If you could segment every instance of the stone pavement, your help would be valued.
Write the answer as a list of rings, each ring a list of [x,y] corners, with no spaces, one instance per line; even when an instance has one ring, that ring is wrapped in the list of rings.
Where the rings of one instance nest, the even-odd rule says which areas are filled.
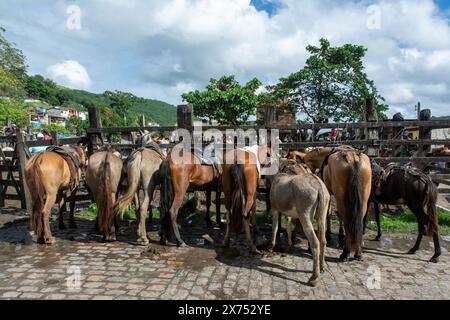
[[[58,231],[53,223],[53,233],[57,242],[51,247],[36,244],[27,228],[27,222],[22,220],[3,226],[0,230],[0,299],[253,299],[446,299],[450,297],[449,239],[443,240],[443,255],[439,264],[433,264],[426,261],[433,255],[429,239],[424,240],[423,250],[414,256],[404,254],[412,245],[415,235],[386,237],[379,243],[371,242],[366,235],[364,261],[358,262],[337,263],[340,250],[327,248],[327,269],[316,289],[306,285],[312,269],[312,260],[306,250],[306,240],[299,242],[292,254],[266,254],[262,257],[249,255],[239,241],[230,250],[216,249],[201,237],[208,232],[218,243],[223,236],[220,230],[209,230],[200,226],[183,225],[182,235],[188,244],[188,248],[162,247],[157,244],[157,232],[155,227],[149,232],[153,243],[147,248],[135,244],[135,225],[129,226],[122,224],[118,242],[105,244],[100,242],[101,237],[93,232],[93,222],[77,219],[79,229]],[[262,230],[268,235],[269,231]]]

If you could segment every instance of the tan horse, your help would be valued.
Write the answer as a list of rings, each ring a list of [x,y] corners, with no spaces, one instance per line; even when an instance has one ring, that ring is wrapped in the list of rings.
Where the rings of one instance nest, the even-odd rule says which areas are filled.
[[[137,232],[138,238],[137,242],[142,245],[146,245],[150,242],[147,237],[146,226],[146,217],[150,203],[153,199],[155,189],[160,184],[159,168],[164,159],[164,156],[159,149],[141,148],[132,153],[128,159],[127,168],[128,189],[117,201],[116,206],[118,213],[123,215],[127,208],[135,198],[138,198],[139,212],[137,215],[138,221],[138,227]],[[143,197],[139,196],[139,191],[142,191]],[[150,211],[150,217],[153,215]]]
[[[25,170],[25,177],[32,199],[32,211],[30,219],[32,228],[36,234],[38,243],[48,244],[52,244],[54,240],[51,233],[49,221],[52,207],[58,198],[60,207],[59,216],[59,229],[65,228],[63,221],[63,210],[65,206],[65,199],[62,193],[67,190],[71,191],[70,202],[70,228],[76,228],[74,219],[75,195],[77,191],[82,169],[86,163],[84,147],[72,147],[71,149],[79,156],[79,165],[75,166],[73,162],[69,159],[65,160],[63,156],[53,151],[46,151],[35,155],[27,162]]]
[[[293,150],[289,150],[287,153],[287,154],[286,158],[290,160],[294,160],[298,162],[298,161],[302,161],[306,153],[304,153],[299,151]]]
[[[370,160],[366,155],[350,147],[343,146],[334,148],[329,147],[316,149],[306,154],[303,160],[314,173],[318,170],[330,193],[335,196],[337,208],[340,220],[343,224],[345,232],[345,242],[341,260],[346,261],[351,251],[355,249],[355,259],[361,260],[362,256],[362,246],[363,222],[367,209],[369,199],[371,192],[371,176],[372,174]]]
[[[160,167],[161,185],[161,243],[165,244],[170,237],[174,234],[178,246],[186,246],[185,242],[181,239],[177,223],[177,218],[178,212],[183,203],[184,197],[189,188],[196,190],[205,190],[209,193],[211,190],[215,190],[217,197],[216,202],[217,210],[220,210],[220,200],[219,183],[221,174],[222,166],[219,165],[217,174],[215,174],[213,166],[209,165],[202,165],[201,160],[193,153],[183,150],[177,150],[175,154],[174,149],[162,163]],[[218,220],[219,220],[220,211],[218,211]]]
[[[103,241],[116,241],[116,231],[114,207],[117,197],[118,190],[122,174],[122,169],[123,165],[120,153],[109,150],[94,153],[89,159],[86,171],[85,180],[94,197],[98,210],[98,224],[99,230],[103,235]]]
[[[243,224],[246,236],[247,244],[251,252],[255,253],[259,252],[253,242],[250,229],[250,214],[255,203],[256,197],[257,189],[261,176],[258,168],[267,161],[268,157],[272,155],[272,151],[267,147],[259,147],[255,146],[253,152],[242,149],[236,149],[228,152],[225,157],[225,161],[222,179],[222,186],[225,197],[225,205],[227,212],[227,225],[226,232],[223,243],[225,247],[229,246],[230,236],[230,232],[240,233]]]

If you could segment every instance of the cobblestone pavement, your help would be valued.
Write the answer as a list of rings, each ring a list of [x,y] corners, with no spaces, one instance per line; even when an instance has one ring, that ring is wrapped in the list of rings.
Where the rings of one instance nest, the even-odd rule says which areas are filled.
[[[58,231],[53,223],[53,233],[57,242],[52,246],[36,245],[27,227],[27,222],[22,220],[3,226],[0,230],[0,299],[231,299],[448,299],[450,295],[449,238],[443,238],[443,255],[439,264],[427,263],[432,254],[429,238],[424,241],[422,251],[414,256],[404,254],[412,245],[415,235],[387,237],[376,243],[366,239],[364,260],[360,262],[337,263],[340,250],[327,247],[327,270],[323,275],[317,288],[312,288],[306,285],[312,269],[312,261],[306,249],[306,241],[302,240],[291,254],[278,254],[259,256],[249,255],[238,239],[229,251],[213,246],[201,237],[208,232],[215,241],[221,241],[222,235],[219,230],[209,230],[200,226],[183,225],[182,236],[189,244],[188,248],[162,247],[157,244],[157,233],[154,227],[149,233],[153,243],[147,248],[135,244],[135,225],[121,227],[117,243],[100,243],[100,236],[93,233],[93,222],[77,219],[79,229]]]

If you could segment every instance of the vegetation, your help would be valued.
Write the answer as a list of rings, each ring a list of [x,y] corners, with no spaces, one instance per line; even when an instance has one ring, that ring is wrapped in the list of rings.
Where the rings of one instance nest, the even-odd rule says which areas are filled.
[[[256,78],[242,86],[236,81],[234,76],[225,76],[217,80],[212,78],[205,91],[195,91],[186,93],[182,95],[183,100],[193,105],[194,111],[197,117],[210,121],[215,120],[224,125],[239,125],[247,122],[250,116],[255,114],[259,99],[256,90],[261,87],[262,83]]]
[[[319,47],[309,45],[306,49],[311,54],[307,60],[304,68],[280,80],[277,85],[268,87],[269,92],[278,98],[287,98],[295,104],[299,111],[307,115],[308,119],[316,123],[328,122],[329,118],[335,121],[361,121],[364,117],[365,102],[367,98],[376,98],[378,102],[385,101],[378,93],[373,81],[369,80],[364,71],[363,59],[367,50],[364,46],[348,44],[338,47],[332,47],[327,39],[321,39]],[[386,118],[385,111],[389,108],[385,105],[378,103],[377,111],[380,118]]]

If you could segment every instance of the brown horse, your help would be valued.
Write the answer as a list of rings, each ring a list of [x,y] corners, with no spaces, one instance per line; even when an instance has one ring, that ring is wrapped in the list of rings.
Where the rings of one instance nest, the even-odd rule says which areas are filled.
[[[436,205],[438,192],[437,188],[431,179],[425,173],[418,169],[413,167],[401,167],[397,165],[389,165],[385,170],[375,162],[372,162],[372,170],[373,174],[371,199],[374,203],[376,220],[378,228],[378,234],[375,240],[379,240],[381,236],[380,219],[380,204],[403,205],[407,205],[417,218],[418,224],[418,236],[415,245],[408,253],[414,255],[419,248],[423,237],[423,234],[433,238],[435,252],[430,262],[438,263],[441,252],[439,237],[439,227],[437,210]],[[425,214],[424,207],[428,208]]]
[[[147,142],[146,146],[138,149],[133,152],[128,159],[127,168],[127,172],[128,188],[124,194],[118,199],[116,206],[118,213],[123,215],[127,207],[137,198],[136,205],[139,205],[139,213],[137,214],[138,222],[138,227],[137,231],[139,244],[146,245],[149,243],[146,230],[146,217],[150,204],[153,199],[155,189],[160,183],[159,167],[165,158],[158,146],[155,144],[148,144]],[[142,191],[143,196],[139,197],[139,191]],[[150,210],[150,218],[152,217],[151,208]]]
[[[167,157],[162,163],[159,170],[161,179],[161,243],[165,244],[170,237],[174,234],[178,246],[186,246],[180,235],[177,223],[177,218],[178,212],[183,203],[184,197],[189,188],[197,190],[216,190],[217,222],[220,223],[220,179],[222,172],[222,166],[219,164],[216,171],[213,165],[203,165],[201,159],[193,153],[185,150],[172,150]]]
[[[294,160],[298,162],[301,161],[303,161],[304,156],[305,158],[306,153],[294,150],[288,150],[286,157],[286,158],[290,160]]]
[[[70,228],[76,228],[74,219],[75,197],[78,187],[82,169],[86,163],[84,147],[74,147],[70,148],[59,148],[62,153],[51,151],[47,151],[39,153],[30,158],[26,165],[25,172],[25,176],[30,192],[32,199],[32,211],[30,219],[32,228],[36,234],[38,243],[48,244],[52,244],[54,240],[51,233],[49,221],[52,207],[58,198],[60,206],[59,215],[59,228],[64,230],[63,216],[63,212],[65,205],[65,198],[62,193],[67,190],[71,191],[70,200]],[[69,157],[68,153],[72,154]]]
[[[346,261],[352,249],[355,249],[355,259],[361,260],[362,256],[362,246],[363,224],[364,216],[366,215],[368,203],[371,191],[371,173],[372,175],[370,160],[366,155],[350,147],[343,146],[333,148],[329,147],[316,149],[306,154],[303,159],[313,172],[320,170],[320,175],[327,187],[330,193],[335,196],[339,219],[343,224],[345,232],[345,240],[343,252],[340,257],[342,261]]]
[[[98,208],[98,224],[99,230],[103,235],[103,241],[116,241],[116,231],[114,207],[117,197],[118,190],[121,179],[123,165],[120,153],[110,150],[93,153],[89,159],[87,169],[86,168],[85,180],[93,196]]]
[[[236,149],[228,152],[225,157],[225,163],[223,167],[222,186],[225,197],[225,204],[227,212],[227,228],[223,243],[225,247],[229,246],[230,236],[230,232],[240,233],[243,224],[246,236],[247,244],[251,252],[255,253],[259,252],[253,242],[250,229],[250,215],[255,202],[257,189],[261,176],[261,165],[267,162],[267,159],[273,154],[271,149],[265,146],[259,147],[254,145],[254,147],[242,149]]]

